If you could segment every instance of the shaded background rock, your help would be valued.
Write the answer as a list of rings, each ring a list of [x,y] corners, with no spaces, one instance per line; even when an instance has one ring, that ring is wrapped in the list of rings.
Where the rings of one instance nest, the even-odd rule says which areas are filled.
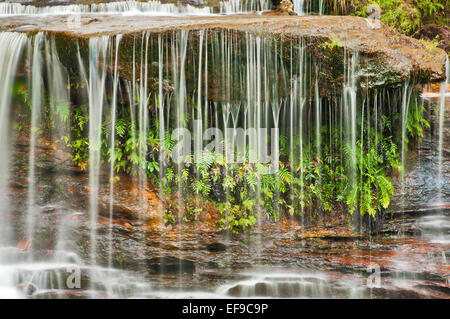
[[[403,186],[400,176],[395,179],[394,184],[396,191],[391,200],[390,211],[402,211],[439,210],[449,210],[450,208],[450,174],[450,97],[446,97],[445,110],[444,114],[445,118],[444,123],[443,139],[442,180],[442,190],[439,183],[438,158],[439,121],[438,116],[433,105],[439,104],[439,99],[433,98],[428,101],[429,104],[427,117],[431,125],[431,129],[422,140],[412,146],[412,149],[406,162],[406,170]]]

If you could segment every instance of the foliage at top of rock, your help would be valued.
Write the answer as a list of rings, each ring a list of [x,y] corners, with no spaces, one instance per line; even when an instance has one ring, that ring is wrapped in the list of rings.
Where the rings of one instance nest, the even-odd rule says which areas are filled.
[[[372,17],[380,20],[391,27],[400,32],[407,35],[436,41],[439,46],[449,52],[448,45],[448,32],[445,31],[450,23],[450,0],[363,0],[337,1],[327,0],[328,13],[332,14],[355,15],[365,17]],[[430,30],[430,25],[434,26]]]

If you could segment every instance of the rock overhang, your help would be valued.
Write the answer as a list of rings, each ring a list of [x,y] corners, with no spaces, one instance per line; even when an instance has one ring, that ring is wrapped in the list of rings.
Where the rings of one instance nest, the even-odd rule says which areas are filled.
[[[84,41],[91,37],[121,35],[125,38],[139,36],[145,33],[162,33],[180,30],[198,31],[203,30],[227,30],[271,37],[284,41],[301,38],[307,38],[323,50],[324,44],[335,43],[341,57],[344,52],[359,52],[369,62],[361,71],[361,75],[370,80],[369,86],[384,86],[402,82],[412,78],[417,82],[439,82],[445,78],[445,68],[446,52],[438,48],[431,47],[420,41],[400,34],[381,23],[375,27],[365,18],[345,16],[267,16],[259,14],[216,15],[194,16],[179,15],[174,16],[103,14],[81,14],[74,20],[72,15],[52,15],[36,17],[30,16],[14,16],[0,17],[0,31],[23,32],[29,34],[43,32],[66,38],[78,39]]]

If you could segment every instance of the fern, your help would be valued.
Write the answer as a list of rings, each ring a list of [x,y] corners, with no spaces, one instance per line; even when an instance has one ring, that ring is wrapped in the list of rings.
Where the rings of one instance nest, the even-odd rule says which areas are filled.
[[[357,186],[352,186],[354,187],[349,187],[349,188],[345,197],[346,199],[346,203],[348,207],[349,211],[350,215],[351,213],[352,215],[357,207],[358,201],[359,187]]]
[[[389,206],[390,202],[390,198],[394,193],[394,189],[391,180],[387,177],[382,175],[378,175],[376,178],[377,191],[377,198],[379,203],[382,207],[386,209]],[[378,205],[378,208],[381,209],[380,205]]]
[[[414,138],[419,138],[424,136],[424,128],[430,128],[430,124],[423,116],[424,111],[425,109],[423,105],[418,103],[416,99],[415,101],[410,104],[407,118],[406,123],[406,127],[409,134]]]
[[[203,151],[200,156],[197,160],[196,166],[200,173],[206,173],[210,170],[213,165],[215,161],[215,157],[213,153],[207,151]]]
[[[120,138],[123,138],[127,132],[129,127],[129,123],[123,119],[117,119],[115,127],[115,130],[117,134]]]
[[[165,134],[164,139],[164,144],[163,146],[165,150],[169,153],[171,153],[176,142],[176,141],[172,139],[172,135],[171,133],[167,131]]]
[[[249,171],[247,176],[246,181],[248,185],[252,191],[256,191],[256,189],[258,182],[258,175],[253,171]]]
[[[292,184],[292,176],[290,171],[285,167],[280,167],[278,171],[278,178],[283,182],[289,185]]]

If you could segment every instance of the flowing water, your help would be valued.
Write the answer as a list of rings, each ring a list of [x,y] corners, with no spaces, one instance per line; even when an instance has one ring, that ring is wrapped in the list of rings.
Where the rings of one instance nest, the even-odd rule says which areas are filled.
[[[1,42],[5,44],[0,53],[1,59],[0,70],[3,75],[3,80],[0,93],[1,130],[0,147],[3,154],[8,154],[10,151],[9,128],[9,120],[11,104],[11,96],[9,93],[13,86],[17,64],[23,49],[27,41],[26,36],[12,33],[5,33],[0,35]],[[0,219],[1,235],[1,246],[6,247],[11,243],[12,237],[9,220],[10,218],[10,209],[8,193],[10,156],[2,156],[0,160],[0,167],[1,173],[0,177],[1,209],[2,213]],[[8,262],[7,257],[0,253],[1,272],[0,273],[0,293],[3,298],[18,296],[18,292],[14,289],[13,274],[13,270],[3,266],[3,264]]]
[[[19,3],[12,3],[8,2],[4,3],[0,3],[0,15],[47,15],[62,14],[85,13],[129,14],[127,15],[146,14],[194,14],[199,15],[210,14],[212,13],[211,8],[207,7],[201,8],[189,5],[182,5],[180,6],[168,3],[162,3],[158,1],[138,2],[140,1],[120,1],[116,2],[102,3],[88,5],[76,4],[63,5],[45,6],[41,7],[30,5],[23,5]]]
[[[67,46],[65,40],[52,34],[40,33],[34,35],[0,32],[0,72],[5,80],[0,85],[0,151],[1,234],[0,239],[0,297],[53,298],[180,297],[393,298],[412,297],[448,297],[449,216],[447,211],[419,216],[412,214],[388,220],[377,237],[364,237],[363,219],[357,211],[351,221],[339,221],[339,230],[346,234],[351,227],[359,236],[317,236],[291,222],[280,228],[264,221],[267,215],[276,220],[281,218],[281,207],[287,203],[279,189],[271,191],[266,185],[296,177],[298,181],[289,186],[289,209],[299,211],[301,226],[318,215],[330,211],[333,199],[311,196],[332,184],[350,189],[347,205],[365,196],[362,175],[365,148],[379,150],[389,138],[399,141],[401,166],[407,168],[408,148],[407,136],[410,114],[420,93],[412,82],[405,82],[402,87],[361,89],[362,71],[365,61],[359,52],[344,51],[343,80],[337,94],[328,94],[323,66],[317,64],[313,53],[307,49],[313,42],[308,38],[279,39],[254,33],[228,30],[204,29],[94,37],[74,40]],[[202,227],[195,214],[211,192],[223,203],[222,218],[229,222],[238,196],[256,217],[255,227],[240,237]],[[143,11],[149,3],[123,2],[97,6],[56,9],[0,5],[3,14],[31,14],[71,12],[124,12],[130,9]],[[441,191],[447,179],[445,150],[446,82],[441,85],[438,121],[438,179]],[[236,193],[237,184],[224,189],[217,182],[210,188],[202,182],[208,178],[226,179],[239,162],[250,166],[248,184]],[[221,7],[221,13],[266,9],[267,2],[237,2]],[[407,169],[401,173],[401,196],[406,201]],[[398,126],[399,134],[390,138],[382,135],[387,126]],[[194,224],[170,224],[171,220],[192,219]],[[69,148],[79,150],[80,158],[72,159],[68,153]],[[295,11],[304,14],[303,1],[295,1]],[[191,171],[198,177],[194,184],[187,180]],[[213,162],[221,163],[217,171],[208,171]],[[336,168],[342,173],[337,180],[330,172]],[[442,190],[439,196],[441,203],[449,198]],[[157,178],[158,191],[148,173]],[[132,163],[126,167],[124,151]],[[185,150],[199,149],[194,155]],[[322,231],[327,232],[331,226],[324,225]]]
[[[198,5],[162,3],[156,0],[144,1],[123,0],[115,2],[87,4],[75,4],[43,6],[26,5],[12,2],[0,3],[0,15],[51,15],[62,14],[85,13],[112,14],[117,14],[136,15],[140,14],[153,15],[172,15],[177,14],[208,15],[216,13],[225,14],[245,13],[251,11],[266,11],[271,9],[272,5],[270,0],[238,0],[220,1],[217,9],[198,3]],[[298,15],[305,15],[312,12],[312,8],[321,15],[324,14],[324,5],[323,1],[317,2],[317,8],[310,1],[298,0],[293,0],[294,10]]]
[[[294,7],[294,11],[300,15],[304,15],[305,13],[305,1],[303,0],[294,0],[293,3]]]
[[[0,15],[50,15],[63,14],[86,13],[111,14],[140,15],[138,14],[153,15],[172,15],[176,14],[209,15],[215,13],[214,9],[208,6],[201,5],[180,4],[162,3],[156,0],[151,0],[146,2],[126,0],[116,2],[85,4],[72,4],[62,5],[42,6],[24,5],[20,3],[7,2],[5,3],[0,3]],[[232,0],[228,1],[220,1],[217,13],[227,14],[240,13],[251,11],[265,11],[270,10],[271,4],[269,0]]]
[[[450,75],[450,65],[449,58],[447,55],[446,62],[446,81],[442,82],[440,87],[439,108],[439,130],[438,134],[439,138],[438,151],[438,169],[439,173],[438,177],[439,187],[439,202],[443,201],[442,200],[442,189],[444,184],[443,173],[443,162],[444,140],[444,122],[445,118],[446,106],[447,91],[449,83]]]
[[[251,11],[265,11],[270,10],[271,6],[271,2],[266,0],[231,0],[229,1],[222,1],[220,4],[220,13],[239,13]]]

